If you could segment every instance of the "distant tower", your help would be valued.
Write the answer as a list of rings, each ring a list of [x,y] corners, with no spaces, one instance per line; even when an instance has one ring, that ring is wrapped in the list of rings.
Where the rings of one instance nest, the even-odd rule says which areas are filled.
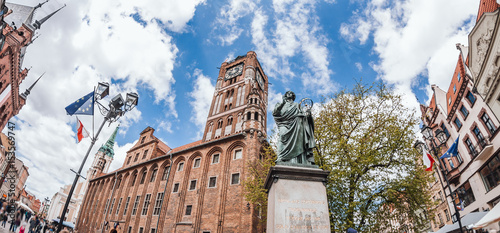
[[[266,116],[268,89],[268,79],[261,67],[255,52],[251,51],[244,56],[239,56],[231,61],[222,63],[207,121],[202,141],[208,141],[215,140],[248,130],[256,130],[265,133],[266,127]]]
[[[102,173],[107,173],[114,156],[114,149],[113,149],[117,132],[119,128],[119,126],[117,126],[115,130],[105,144],[101,146],[101,147],[96,154],[92,165],[88,171],[87,174],[87,180],[90,180],[94,178]]]
[[[61,8],[41,19],[33,22],[35,10],[41,7],[46,1],[34,7],[26,6],[10,3],[5,4],[0,11],[4,20],[0,22],[0,88],[0,131],[4,128],[10,118],[17,115],[26,102],[26,98],[33,87],[33,85],[24,93],[20,93],[19,86],[26,77],[29,70],[25,68],[22,70],[22,65],[27,46],[32,43],[35,32],[41,25],[62,8]]]

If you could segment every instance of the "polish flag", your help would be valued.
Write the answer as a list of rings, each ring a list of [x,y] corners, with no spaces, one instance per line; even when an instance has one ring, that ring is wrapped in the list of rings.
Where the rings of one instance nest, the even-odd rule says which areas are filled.
[[[430,154],[424,149],[423,152],[423,163],[426,168],[425,170],[428,171],[432,171],[432,168],[435,161],[434,160]]]
[[[89,133],[88,132],[84,127],[80,120],[79,120],[77,116],[77,130],[78,128],[77,132],[78,142],[80,142],[83,138],[88,137],[89,137]]]

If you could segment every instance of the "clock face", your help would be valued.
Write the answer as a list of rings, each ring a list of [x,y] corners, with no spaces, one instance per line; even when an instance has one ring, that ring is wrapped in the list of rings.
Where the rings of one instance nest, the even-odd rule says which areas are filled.
[[[225,80],[227,80],[233,78],[242,74],[243,66],[243,64],[239,64],[239,65],[233,67],[227,70],[225,76]]]
[[[261,77],[260,72],[257,71],[256,79],[258,83],[260,88],[263,90],[264,88],[264,82],[262,76]]]

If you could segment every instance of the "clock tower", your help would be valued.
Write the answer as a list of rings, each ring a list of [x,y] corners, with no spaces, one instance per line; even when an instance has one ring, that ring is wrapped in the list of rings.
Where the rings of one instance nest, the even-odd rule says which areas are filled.
[[[231,61],[222,63],[216,85],[202,141],[205,142],[215,140],[226,137],[249,130],[253,130],[266,134],[267,113],[268,79],[262,69],[255,52],[251,51],[245,55],[237,57]]]

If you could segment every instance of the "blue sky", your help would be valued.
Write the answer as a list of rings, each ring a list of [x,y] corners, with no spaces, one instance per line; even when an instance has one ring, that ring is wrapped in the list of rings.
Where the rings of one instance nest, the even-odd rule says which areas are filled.
[[[254,0],[125,1],[119,0],[110,2],[96,0],[74,1],[52,0],[34,15],[38,19],[67,3],[65,8],[44,24],[38,32],[39,38],[28,48],[23,67],[32,68],[20,89],[25,90],[41,73],[47,72],[28,98],[27,104],[14,120],[17,124],[18,153],[29,168],[30,175],[26,188],[40,198],[51,197],[64,184],[70,184],[74,176],[68,169],[77,169],[90,142],[89,138],[76,144],[75,118],[65,115],[64,107],[91,91],[98,81],[112,82],[111,96],[131,91],[139,92],[139,106],[120,120],[121,126],[117,139],[116,154],[112,169],[121,167],[127,151],[138,137],[139,133],[148,126],[155,128],[155,135],[172,147],[180,146],[200,139],[221,63],[254,50],[271,83],[269,91],[269,106],[273,107],[287,89],[295,91],[298,98],[308,97],[319,103],[322,95],[330,95],[343,88],[351,88],[356,79],[368,83],[378,79],[394,86],[396,91],[404,95],[408,107],[413,108],[428,101],[431,82],[447,90],[458,56],[455,43],[467,44],[467,36],[474,24],[479,1],[459,0],[452,2],[441,0],[411,0],[407,1],[357,0],[342,1],[336,0],[276,0],[272,1]],[[104,143],[114,129],[116,123],[104,129],[87,163],[86,170],[99,146]],[[85,126],[91,132],[91,117],[81,117]],[[14,0],[19,3],[34,5],[39,2],[31,0]],[[275,124],[268,113],[268,131]],[[102,116],[96,116],[96,124],[102,121]]]

